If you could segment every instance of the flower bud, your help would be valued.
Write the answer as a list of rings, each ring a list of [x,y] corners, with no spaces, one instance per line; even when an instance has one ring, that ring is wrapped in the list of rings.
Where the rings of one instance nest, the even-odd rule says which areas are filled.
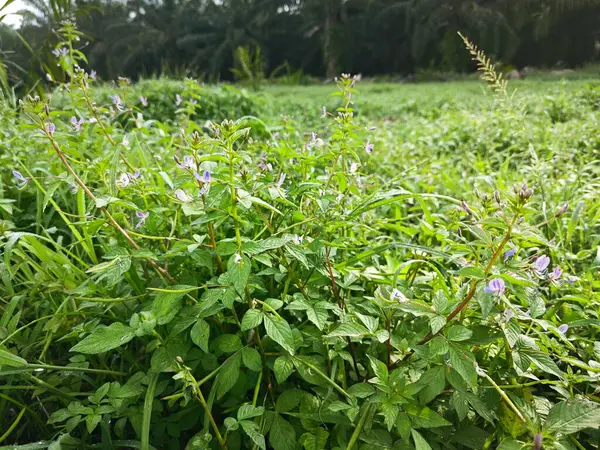
[[[558,218],[565,214],[566,212],[569,208],[569,204],[567,203],[565,203],[559,210],[555,215],[556,218]]]
[[[474,215],[473,211],[472,211],[464,200],[461,200],[461,208],[468,214],[472,216]]]
[[[542,443],[543,441],[542,434],[538,432],[534,437],[533,450],[541,450],[542,448]]]
[[[501,199],[500,194],[498,190],[495,190],[493,194],[494,196],[495,201],[499,204],[501,203]]]

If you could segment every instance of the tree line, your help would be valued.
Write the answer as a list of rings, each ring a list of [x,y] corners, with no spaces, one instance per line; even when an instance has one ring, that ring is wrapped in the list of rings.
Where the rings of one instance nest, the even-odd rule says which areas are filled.
[[[156,74],[203,76],[210,80],[234,78],[241,55],[254,60],[254,68],[267,74],[300,73],[318,77],[331,77],[342,72],[361,73],[367,76],[387,74],[412,74],[420,70],[449,71],[468,71],[474,68],[456,33],[460,30],[496,60],[508,66],[571,67],[582,65],[596,58],[600,36],[600,0],[123,0],[25,0],[21,25],[16,30],[0,24],[0,56],[15,81],[46,72],[57,72],[51,56],[58,39],[55,32],[62,20],[71,19],[86,37],[80,42],[89,64],[103,80],[124,76],[135,78]]]

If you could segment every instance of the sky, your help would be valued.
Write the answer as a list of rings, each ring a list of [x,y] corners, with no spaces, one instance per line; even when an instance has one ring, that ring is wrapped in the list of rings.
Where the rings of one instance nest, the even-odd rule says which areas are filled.
[[[16,0],[5,9],[3,9],[1,15],[8,14],[3,20],[3,22],[12,25],[16,25],[20,23],[20,17],[14,14],[12,14],[24,8],[24,3],[20,0]],[[5,4],[5,0],[0,0],[0,8]]]

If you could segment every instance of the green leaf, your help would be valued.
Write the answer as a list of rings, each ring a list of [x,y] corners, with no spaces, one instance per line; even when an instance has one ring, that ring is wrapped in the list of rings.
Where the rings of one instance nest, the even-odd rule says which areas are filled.
[[[434,411],[427,407],[420,407],[412,406],[405,409],[406,412],[409,416],[413,424],[414,428],[433,428],[453,425],[451,423]]]
[[[371,333],[373,333],[377,330],[379,322],[377,318],[370,316],[365,315],[360,313],[356,313],[356,315],[361,321],[369,331]]]
[[[389,375],[388,370],[386,364],[379,360],[368,355],[367,355],[370,361],[370,364],[373,371],[379,382],[383,384],[387,384]]]
[[[241,322],[241,331],[246,331],[254,328],[258,326],[262,323],[263,319],[263,312],[258,309],[248,309],[244,315]]]
[[[375,388],[369,384],[362,382],[364,383],[358,383],[354,384],[347,389],[347,393],[354,397],[361,398],[367,398],[375,393]]]
[[[445,325],[446,323],[446,319],[444,316],[440,315],[435,315],[430,317],[429,324],[431,329],[431,333],[434,334],[438,333]]]
[[[506,438],[499,444],[496,450],[521,450],[523,446],[517,441],[511,438]]]
[[[457,273],[458,275],[477,279],[481,279],[485,278],[485,273],[483,269],[476,267],[468,266],[470,267],[464,267],[460,269]]]
[[[70,349],[71,352],[77,352],[87,354],[96,354],[105,352],[111,350],[127,343],[132,340],[135,335],[134,330],[130,327],[119,322],[115,322],[107,327],[96,328],[92,333]]]
[[[523,355],[525,355],[532,360],[537,367],[541,370],[547,373],[553,374],[561,378],[565,375],[563,373],[559,368],[553,360],[545,353],[537,351],[524,349],[519,352]]]
[[[230,257],[227,265],[227,269],[229,276],[229,280],[234,287],[238,294],[243,295],[248,281],[251,270],[251,263],[248,257],[244,255],[242,256],[235,254]],[[235,261],[239,259],[239,263]]]
[[[591,402],[575,401],[565,401],[554,405],[549,412],[544,428],[547,431],[555,433],[570,434],[575,433],[586,428],[592,428],[596,429],[600,428],[600,407],[596,404]]]
[[[293,237],[291,236],[284,237],[272,237],[254,242],[253,241],[244,243],[242,247],[242,252],[250,256],[257,255],[266,251],[279,248],[292,241]]]
[[[0,366],[19,367],[26,366],[28,361],[10,352],[1,347],[0,348]]]
[[[305,450],[325,450],[326,448],[327,441],[329,437],[329,433],[322,428],[318,427],[313,429],[311,433],[304,433],[300,440]]]
[[[209,353],[209,347],[210,325],[206,321],[202,319],[198,319],[198,320],[189,333],[194,344],[201,348],[205,353]]]
[[[292,410],[298,406],[301,400],[302,396],[302,391],[298,389],[289,389],[280,394],[277,399],[275,408],[276,412],[281,413],[288,412]]]
[[[292,374],[294,370],[294,366],[293,361],[291,357],[286,355],[278,357],[275,361],[273,370],[278,383],[281,384]]]
[[[261,406],[255,406],[246,404],[248,405],[243,405],[238,409],[237,416],[237,420],[240,421],[260,416],[264,414],[265,409]]]
[[[163,325],[168,323],[177,315],[183,304],[182,300],[186,291],[190,286],[177,285],[172,287],[172,290],[159,292],[155,298],[152,305],[152,312],[157,321],[158,324]]]
[[[242,350],[242,359],[245,366],[249,369],[256,372],[260,372],[262,369],[262,364],[261,357],[259,353],[256,349],[249,347],[244,347]]]
[[[227,430],[232,431],[236,431],[239,427],[239,423],[235,418],[231,417],[227,417],[223,422]]]
[[[370,334],[369,330],[365,327],[359,324],[353,323],[345,323],[338,326],[337,328],[327,335],[327,337],[359,337],[364,336]]]
[[[384,422],[388,430],[391,431],[395,424],[397,418],[400,411],[398,406],[389,400],[380,404],[379,408],[381,412],[384,417]]]
[[[242,343],[240,338],[238,335],[230,334],[226,334],[219,336],[212,341],[213,348],[216,347],[220,351],[224,353],[234,353],[242,348]]]
[[[241,353],[238,352],[233,355],[224,363],[219,371],[215,382],[216,388],[216,395],[219,400],[222,397],[235,385],[240,375],[241,357]]]
[[[411,435],[412,435],[415,446],[415,450],[432,450],[432,449],[427,442],[422,436],[419,432],[414,429],[411,429]]]
[[[117,283],[121,278],[131,267],[131,258],[127,251],[119,247],[117,247],[112,249],[110,253],[105,256],[109,261],[98,264],[88,269],[86,272],[96,275],[96,281],[105,280],[107,284],[111,286]]]
[[[294,340],[292,331],[289,325],[285,320],[266,314],[264,316],[264,324],[267,336],[268,336],[280,345],[292,355],[295,353],[294,348]]]
[[[447,338],[451,341],[463,341],[468,339],[473,335],[472,331],[465,327],[461,325],[454,325],[448,329],[447,334]]]
[[[276,414],[273,423],[269,432],[269,442],[271,447],[275,450],[295,450],[296,446],[296,434],[292,425],[286,420],[278,414]]]
[[[286,253],[292,257],[297,260],[308,270],[310,267],[307,257],[307,250],[302,247],[298,245],[293,244],[289,244],[285,246]]]
[[[92,433],[93,431],[101,420],[102,420],[102,416],[98,414],[91,414],[93,415],[88,415],[86,418],[86,428],[88,433]]]
[[[240,422],[243,430],[258,447],[263,450],[266,450],[265,438],[260,432],[260,428],[258,424],[252,421],[245,420]]]
[[[322,302],[318,302],[315,304],[309,306],[306,310],[308,320],[312,322],[322,332],[328,319],[328,314],[327,310],[317,306]]]
[[[465,350],[454,345],[450,345],[449,350],[450,361],[451,361],[453,367],[471,387],[475,387],[477,383],[477,377],[473,354]]]
[[[419,401],[423,404],[429,403],[443,391],[446,385],[445,375],[446,371],[446,366],[437,366],[424,372],[418,382],[418,386],[423,386],[419,394]]]
[[[113,202],[119,201],[119,198],[108,196],[101,196],[95,198],[95,202],[96,208],[103,208]]]

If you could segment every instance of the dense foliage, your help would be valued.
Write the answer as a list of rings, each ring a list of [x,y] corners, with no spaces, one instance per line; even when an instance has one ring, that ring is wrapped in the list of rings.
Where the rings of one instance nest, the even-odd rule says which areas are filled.
[[[210,79],[232,79],[249,60],[240,60],[240,51],[247,50],[247,55],[260,54],[254,68],[263,75],[299,79],[301,74],[330,78],[341,72],[362,73],[369,76],[385,74],[413,74],[420,71],[469,71],[474,69],[455,34],[459,30],[476,41],[492,56],[509,66],[574,67],[596,59],[598,34],[600,30],[600,3],[596,0],[309,0],[127,0],[24,0],[26,13],[19,35],[7,28],[0,28],[0,48],[16,83],[22,82],[26,74],[39,74],[44,81],[46,72],[57,75],[51,52],[58,40],[54,31],[62,20],[71,18],[84,33],[90,65],[105,80],[121,76],[136,77],[158,74],[206,76]]]
[[[416,94],[396,85],[364,85],[344,75],[333,98],[327,85],[294,91],[276,87],[261,94],[166,81],[96,86],[90,75],[72,65],[83,56],[69,46],[77,32],[67,27],[59,64],[73,75],[48,102],[28,97],[17,110],[3,106],[0,146],[0,443],[7,449],[139,448],[145,449],[483,449],[594,449],[600,442],[599,266],[600,260],[599,137],[598,90],[579,81],[559,85],[528,81],[512,96],[483,63],[496,95],[473,83],[418,86]],[[223,99],[226,114],[260,113],[261,119],[222,120],[218,103],[211,111],[209,96]]]

